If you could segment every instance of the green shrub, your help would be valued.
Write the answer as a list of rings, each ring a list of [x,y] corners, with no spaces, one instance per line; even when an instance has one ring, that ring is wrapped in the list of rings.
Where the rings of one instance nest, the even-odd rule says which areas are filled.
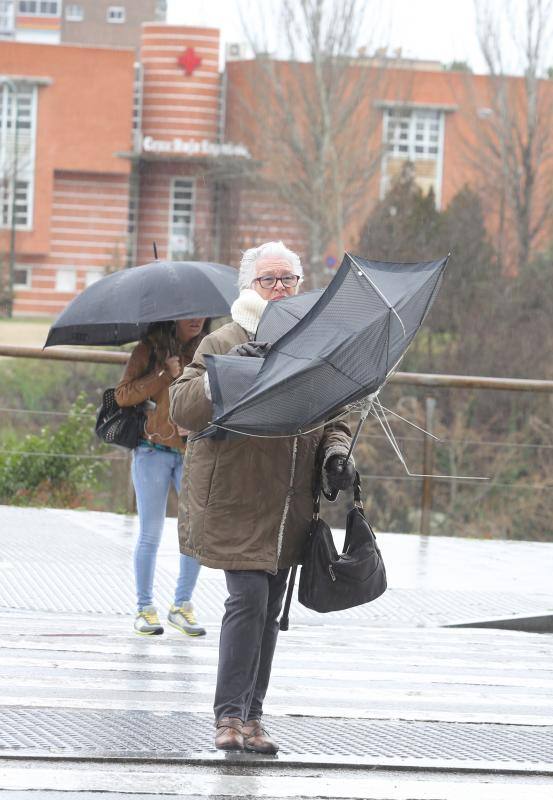
[[[94,491],[107,470],[109,463],[100,458],[102,450],[94,439],[92,429],[95,408],[80,394],[72,405],[64,422],[55,430],[45,426],[40,432],[19,436],[11,430],[3,438],[2,453],[0,450],[0,502],[21,505],[48,505],[70,507],[89,506]]]

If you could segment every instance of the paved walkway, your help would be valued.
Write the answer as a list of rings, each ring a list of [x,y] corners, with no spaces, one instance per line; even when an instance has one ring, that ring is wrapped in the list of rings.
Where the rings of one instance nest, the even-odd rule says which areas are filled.
[[[430,798],[492,800],[553,798],[553,641],[552,636],[501,630],[441,627],[495,616],[551,614],[550,576],[553,565],[553,545],[381,535],[379,539],[389,567],[391,590],[374,604],[347,613],[318,616],[294,604],[291,629],[280,637],[267,706],[268,725],[282,745],[277,759],[226,757],[211,748],[211,706],[224,587],[219,572],[204,569],[195,599],[209,635],[194,641],[169,628],[163,637],[144,639],[132,634],[132,582],[130,562],[137,521],[115,515],[0,507],[0,615],[2,692],[0,698],[0,789],[22,798],[39,790],[52,798],[104,793],[107,797],[169,795],[200,797]],[[159,565],[159,607],[167,606],[175,578],[175,527],[169,520]]]

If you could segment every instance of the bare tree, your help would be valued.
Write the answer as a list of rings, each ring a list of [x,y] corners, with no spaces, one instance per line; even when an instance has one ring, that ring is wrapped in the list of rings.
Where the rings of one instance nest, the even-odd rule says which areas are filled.
[[[345,231],[368,196],[368,185],[380,164],[381,148],[379,129],[381,117],[373,102],[383,90],[382,58],[377,66],[361,45],[368,4],[362,0],[280,0],[278,30],[281,35],[276,45],[278,58],[265,52],[266,44],[248,32],[256,57],[249,69],[250,90],[241,97],[241,111],[248,130],[256,129],[250,140],[257,143],[256,154],[262,163],[257,185],[272,192],[276,200],[288,207],[306,233],[312,283],[316,286],[322,276],[324,252],[334,243],[338,254],[343,251]]]
[[[476,1],[478,41],[489,72],[488,117],[475,119],[475,128],[478,132],[478,165],[488,196],[495,197],[498,220],[499,246],[506,271],[516,271],[524,267],[540,245],[544,244],[551,234],[551,214],[553,210],[553,192],[551,188],[553,145],[553,82],[545,76],[553,58],[553,0],[523,0],[503,5],[503,14],[499,15],[490,2]]]

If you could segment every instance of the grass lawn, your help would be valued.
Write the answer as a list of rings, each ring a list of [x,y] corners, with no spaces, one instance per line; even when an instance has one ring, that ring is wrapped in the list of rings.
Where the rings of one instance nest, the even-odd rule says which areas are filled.
[[[41,347],[44,345],[49,330],[54,318],[14,318],[10,319],[0,319],[0,344],[6,344]]]

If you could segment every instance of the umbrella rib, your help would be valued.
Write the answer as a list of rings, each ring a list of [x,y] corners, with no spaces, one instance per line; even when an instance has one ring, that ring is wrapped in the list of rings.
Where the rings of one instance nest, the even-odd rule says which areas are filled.
[[[349,252],[345,252],[348,256],[356,266],[360,273],[370,284],[375,290],[388,307],[394,314],[397,318],[402,328],[404,337],[406,336],[406,332],[405,327],[398,313],[394,307],[378,287],[372,280],[364,271],[360,265],[357,262],[354,256],[352,256]]]
[[[377,420],[381,426],[392,448],[408,474],[410,474],[404,458],[400,450],[394,435],[386,420],[382,420],[373,404],[371,411],[372,414]]]
[[[442,441],[441,438],[433,434],[402,416],[384,406],[378,400],[378,403],[382,412],[390,414],[400,419],[407,424],[413,427],[436,440],[437,441]]]
[[[491,479],[489,477],[475,476],[466,476],[416,473],[412,473],[408,468],[404,458],[400,450],[392,430],[384,415],[382,420],[373,405],[371,412],[380,424],[390,443],[409,477],[418,478],[432,478],[446,480],[471,480],[486,481]],[[377,405],[380,405],[379,400]]]

